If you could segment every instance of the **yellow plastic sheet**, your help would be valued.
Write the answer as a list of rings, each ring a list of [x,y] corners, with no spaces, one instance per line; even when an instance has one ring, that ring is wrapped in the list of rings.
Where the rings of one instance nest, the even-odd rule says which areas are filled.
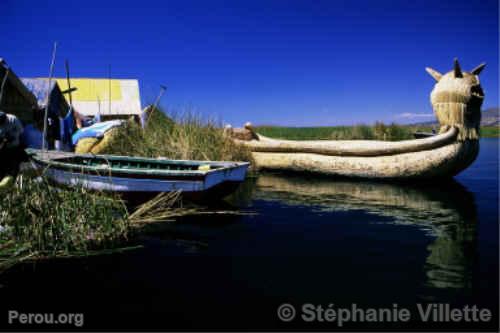
[[[90,153],[92,149],[100,140],[101,139],[95,138],[83,138],[78,141],[78,142],[75,148],[75,152],[81,154]]]
[[[95,101],[98,99],[102,101],[108,101],[110,96],[109,92],[111,88],[111,100],[121,100],[122,98],[121,85],[119,80],[97,79],[71,79],[71,87],[77,87],[76,91],[72,92],[72,97],[73,101]],[[56,80],[62,91],[68,89],[67,79],[57,78]]]

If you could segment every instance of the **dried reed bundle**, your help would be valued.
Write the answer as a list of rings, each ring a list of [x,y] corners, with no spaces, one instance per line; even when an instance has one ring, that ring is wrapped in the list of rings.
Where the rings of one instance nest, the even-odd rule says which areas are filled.
[[[486,64],[481,64],[469,72],[462,71],[457,60],[455,59],[453,70],[443,75],[431,68],[427,68],[428,73],[437,81],[430,98],[435,114],[441,126],[440,132],[444,132],[451,126],[455,127],[460,131],[457,138],[459,141],[470,140],[479,140],[480,132],[481,106],[484,98],[484,94],[481,87],[478,76]]]

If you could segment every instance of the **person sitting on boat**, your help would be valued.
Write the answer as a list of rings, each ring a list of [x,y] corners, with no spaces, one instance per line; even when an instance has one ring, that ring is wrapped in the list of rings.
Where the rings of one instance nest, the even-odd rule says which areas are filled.
[[[24,147],[21,140],[21,136],[23,132],[23,126],[20,120],[16,116],[0,111],[0,155],[2,156],[1,171],[0,175],[3,176],[6,174],[12,175],[14,177],[18,174],[20,163],[27,160],[27,156],[24,150]]]

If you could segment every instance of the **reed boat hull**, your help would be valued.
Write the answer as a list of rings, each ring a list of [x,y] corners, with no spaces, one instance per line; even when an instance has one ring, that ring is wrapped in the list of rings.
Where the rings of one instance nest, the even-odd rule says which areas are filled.
[[[428,179],[452,177],[469,166],[476,158],[479,151],[479,140],[467,140],[465,141],[456,141],[438,148],[413,152],[389,155],[373,156],[336,156],[313,153],[299,153],[263,152],[253,151],[252,155],[256,165],[260,169],[317,173],[330,176],[359,178],[382,179]]]
[[[477,157],[479,150],[479,139],[458,140],[460,130],[453,126],[438,135],[421,139],[408,140],[392,142],[369,140],[324,140],[302,141],[272,139],[256,133],[250,128],[245,129],[251,132],[252,140],[243,140],[235,139],[236,143],[244,146],[251,150],[256,168],[272,170],[315,173],[329,176],[359,178],[380,179],[427,179],[452,177],[470,165]]]

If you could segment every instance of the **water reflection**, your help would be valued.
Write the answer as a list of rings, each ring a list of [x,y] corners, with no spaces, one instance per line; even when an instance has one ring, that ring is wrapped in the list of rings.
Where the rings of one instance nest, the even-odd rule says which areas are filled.
[[[244,184],[236,199],[241,204],[250,204],[250,199],[277,200],[285,204],[297,206],[310,206],[312,210],[327,211],[345,211],[360,210],[379,215],[389,217],[397,224],[408,224],[415,225],[426,231],[433,241],[428,247],[429,254],[424,268],[428,277],[427,285],[436,288],[471,288],[472,272],[472,265],[474,261],[477,235],[477,212],[474,195],[454,180],[433,184],[389,184],[374,182],[339,180],[331,180],[275,174],[262,174],[258,178]]]

